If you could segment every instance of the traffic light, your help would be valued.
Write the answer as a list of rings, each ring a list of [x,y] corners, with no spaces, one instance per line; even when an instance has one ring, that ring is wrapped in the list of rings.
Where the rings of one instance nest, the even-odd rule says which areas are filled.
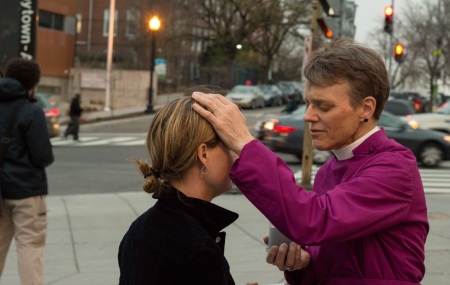
[[[385,9],[385,16],[384,31],[389,34],[392,34],[393,30],[393,19],[394,11],[392,6],[387,6]]]
[[[324,36],[329,39],[333,38],[333,32],[331,28],[332,27],[329,27],[323,18],[320,18],[316,20],[319,25],[320,29],[321,29]]]
[[[399,44],[396,44],[394,48],[395,60],[396,61],[399,63],[401,63],[403,60],[403,56],[404,48],[402,44],[398,43]]]

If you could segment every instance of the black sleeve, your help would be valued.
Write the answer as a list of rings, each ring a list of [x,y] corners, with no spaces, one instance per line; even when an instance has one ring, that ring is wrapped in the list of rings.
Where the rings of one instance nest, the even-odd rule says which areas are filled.
[[[54,158],[45,119],[45,115],[43,111],[37,108],[33,110],[32,116],[29,122],[28,128],[26,132],[26,141],[29,151],[31,161],[35,165],[43,168],[49,166],[54,160]]]

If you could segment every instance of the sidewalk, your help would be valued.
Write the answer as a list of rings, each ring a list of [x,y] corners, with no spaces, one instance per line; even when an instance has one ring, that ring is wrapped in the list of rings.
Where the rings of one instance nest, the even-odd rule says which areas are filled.
[[[117,254],[120,241],[131,223],[136,217],[153,205],[156,200],[152,199],[150,195],[142,191],[111,194],[101,194],[62,196],[48,196],[48,210],[49,226],[45,256],[45,285],[51,285],[105,285],[118,284],[119,272],[117,260]],[[240,218],[226,229],[227,234],[225,252],[233,275],[237,284],[244,284],[248,281],[257,280],[262,285],[282,282],[283,275],[274,267],[265,263],[266,251],[261,238],[268,233],[269,223],[241,194],[228,194],[214,199],[215,203],[240,214]],[[19,283],[16,259],[15,246],[12,244],[0,284],[15,285]]]
[[[117,254],[120,241],[133,220],[153,205],[156,200],[152,199],[150,194],[141,191],[119,193],[61,196],[48,196],[49,227],[45,255],[45,285],[105,285],[118,284],[119,272],[117,261]],[[225,229],[227,233],[225,251],[236,284],[244,285],[249,281],[259,281],[259,285],[278,284],[284,279],[280,271],[265,262],[266,252],[262,237],[268,234],[269,224],[265,217],[241,194],[226,194],[217,198],[212,202],[238,213],[240,217],[237,221]],[[446,285],[450,277],[450,220],[441,216],[432,217],[430,212],[430,221],[431,228],[426,247],[427,252],[426,259],[427,273],[422,285]],[[17,268],[14,242],[9,252],[5,269],[0,284],[20,285]],[[439,209],[444,203],[429,205],[431,212],[435,211],[450,214],[448,209]],[[433,197],[433,204],[438,200],[449,200],[443,195],[438,195]]]

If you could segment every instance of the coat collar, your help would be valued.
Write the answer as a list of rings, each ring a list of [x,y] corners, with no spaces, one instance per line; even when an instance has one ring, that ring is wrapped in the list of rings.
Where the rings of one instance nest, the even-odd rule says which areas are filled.
[[[215,237],[218,233],[231,224],[240,216],[236,213],[228,210],[210,202],[203,200],[186,196],[186,195],[169,185],[164,185],[161,192],[153,195],[153,198],[158,199],[159,202],[169,207],[186,211],[197,219],[202,226],[211,236]]]
[[[388,140],[388,138],[385,132],[384,128],[381,127],[380,130],[374,133],[363,142],[357,147],[353,150],[354,156],[364,155],[372,153],[376,151],[384,142]]]

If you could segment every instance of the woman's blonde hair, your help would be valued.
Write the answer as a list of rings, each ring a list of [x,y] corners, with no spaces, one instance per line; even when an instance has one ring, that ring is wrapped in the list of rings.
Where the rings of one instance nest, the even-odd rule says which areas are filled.
[[[147,137],[146,146],[152,163],[152,167],[146,162],[141,159],[135,161],[139,170],[145,178],[143,188],[146,192],[151,193],[159,194],[163,183],[181,179],[186,173],[188,169],[198,164],[197,150],[201,143],[205,143],[211,147],[218,145],[220,141],[211,124],[194,111],[192,107],[195,102],[190,96],[193,91],[210,92],[204,88],[197,87],[192,89],[189,96],[184,96],[171,102],[160,110],[155,116],[151,123]]]

